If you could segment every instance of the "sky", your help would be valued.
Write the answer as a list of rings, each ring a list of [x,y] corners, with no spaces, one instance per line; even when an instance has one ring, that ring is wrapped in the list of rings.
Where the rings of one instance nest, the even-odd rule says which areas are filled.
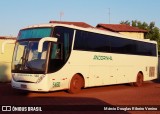
[[[53,20],[60,21],[60,16],[60,12],[64,12],[61,18],[61,21],[67,21],[85,22],[93,26],[95,26],[99,23],[103,23],[108,24],[110,21],[110,24],[118,24],[122,21],[130,20],[128,21],[137,20],[148,23],[153,22],[155,22],[156,26],[160,28],[160,0],[0,0],[0,36],[17,36],[19,30],[27,26],[35,24],[40,24],[47,23],[51,20]],[[109,17],[109,13],[110,11],[110,15]]]

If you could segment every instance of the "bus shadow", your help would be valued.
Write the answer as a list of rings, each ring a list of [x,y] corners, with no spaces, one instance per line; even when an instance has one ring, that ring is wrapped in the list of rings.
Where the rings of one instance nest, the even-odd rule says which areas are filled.
[[[14,99],[10,97],[11,98],[5,98],[1,99],[0,105],[14,106],[25,107],[25,106],[32,107],[41,107],[43,112],[42,113],[42,114],[47,112],[44,111],[48,111],[47,114],[48,114],[48,112],[64,113],[68,113],[70,114],[74,113],[78,114],[76,113],[97,114],[105,114],[109,113],[110,114],[130,114],[126,111],[120,111],[109,109],[111,110],[103,110],[105,109],[112,108],[116,108],[116,106],[110,104],[95,98],[79,97],[63,97],[55,96],[53,97],[14,97]]]
[[[0,105],[3,106],[16,106],[23,107],[27,106],[42,107],[43,112],[40,113],[44,114],[42,113],[46,114],[45,110],[46,112],[47,110],[47,114],[52,114],[54,111],[54,113],[71,114],[75,113],[77,114],[81,113],[92,114],[107,114],[105,113],[114,114],[128,114],[128,112],[126,111],[118,111],[108,110],[104,110],[104,107],[109,108],[107,107],[114,108],[112,107],[116,108],[116,106],[96,98],[85,97],[81,97],[74,95],[68,95],[68,93],[64,92],[57,92],[53,93],[53,92],[45,94],[45,97],[43,93],[28,92],[12,89],[10,83],[0,83]],[[63,94],[63,96],[59,96],[62,94]]]
[[[152,80],[152,82],[157,83],[159,83],[160,85],[160,77],[157,78],[159,79]]]
[[[0,82],[0,97],[9,97],[18,96],[22,97],[23,96],[27,96],[29,93],[27,91],[23,91],[14,89],[11,87],[11,83],[4,82],[6,83],[2,82],[4,83]]]

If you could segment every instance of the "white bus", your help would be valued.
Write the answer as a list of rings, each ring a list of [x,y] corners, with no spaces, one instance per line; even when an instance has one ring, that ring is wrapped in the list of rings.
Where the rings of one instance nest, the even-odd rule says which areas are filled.
[[[40,91],[44,92],[60,90],[67,90],[71,93],[77,93],[83,88],[106,85],[128,83],[132,83],[136,86],[141,86],[143,81],[157,79],[158,58],[157,49],[157,43],[154,41],[130,38],[116,33],[100,30],[93,28],[83,28],[71,25],[57,24],[42,24],[28,27],[20,30],[15,47],[13,58],[12,67],[12,87],[18,89],[32,91]]]

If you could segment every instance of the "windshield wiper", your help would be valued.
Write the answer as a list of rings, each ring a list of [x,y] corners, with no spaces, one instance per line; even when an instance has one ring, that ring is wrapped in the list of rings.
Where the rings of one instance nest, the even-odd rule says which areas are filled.
[[[22,56],[18,62],[17,67],[17,69],[22,70],[24,67],[23,62],[24,64],[25,58],[23,57]],[[21,63],[22,60],[22,65]]]
[[[34,71],[31,66],[31,65],[26,59],[25,66],[34,73]]]

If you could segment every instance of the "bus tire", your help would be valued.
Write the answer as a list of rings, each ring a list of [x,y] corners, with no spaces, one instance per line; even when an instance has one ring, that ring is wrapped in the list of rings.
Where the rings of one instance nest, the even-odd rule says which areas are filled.
[[[133,84],[134,86],[138,87],[142,86],[143,82],[143,75],[140,71],[137,75],[136,83],[135,81]]]
[[[68,92],[73,94],[76,93],[80,92],[82,87],[84,87],[84,81],[83,77],[78,74],[75,74],[72,78],[70,83],[70,87],[68,91]]]

